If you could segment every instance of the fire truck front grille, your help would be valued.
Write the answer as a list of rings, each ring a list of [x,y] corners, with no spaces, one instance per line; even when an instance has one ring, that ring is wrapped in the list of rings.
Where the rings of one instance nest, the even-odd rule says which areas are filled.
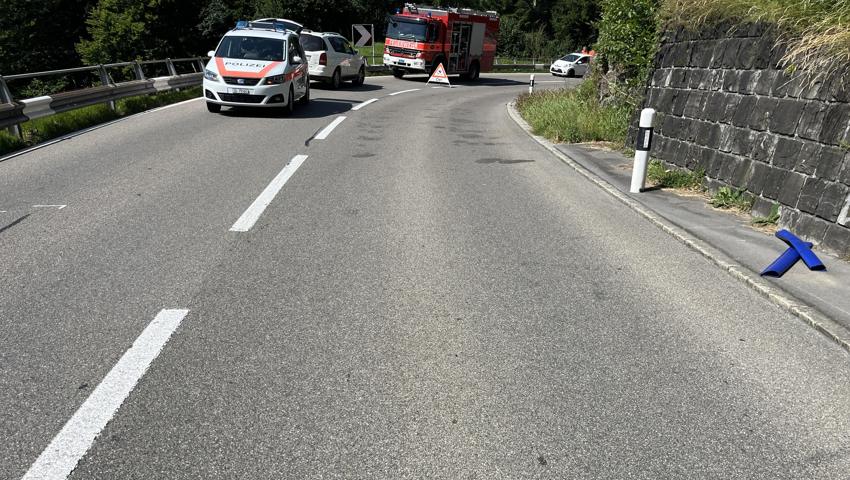
[[[235,94],[218,93],[221,100],[226,102],[245,103],[260,103],[264,100],[265,96],[263,95],[236,94]]]
[[[416,56],[418,52],[417,50],[394,47],[390,46],[388,49],[390,54],[393,55],[410,57],[412,58]]]
[[[231,77],[226,76],[222,78],[224,79],[225,83],[233,85],[255,86],[260,80],[260,79],[251,78]]]

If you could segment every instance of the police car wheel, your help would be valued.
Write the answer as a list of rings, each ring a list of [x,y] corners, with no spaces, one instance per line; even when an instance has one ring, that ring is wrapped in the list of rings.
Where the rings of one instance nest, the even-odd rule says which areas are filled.
[[[301,105],[305,105],[309,103],[310,99],[310,85],[308,80],[306,90],[303,96],[298,100],[298,104]]]
[[[207,102],[206,105],[209,112],[214,113],[219,113],[221,110],[221,105],[210,102]]]

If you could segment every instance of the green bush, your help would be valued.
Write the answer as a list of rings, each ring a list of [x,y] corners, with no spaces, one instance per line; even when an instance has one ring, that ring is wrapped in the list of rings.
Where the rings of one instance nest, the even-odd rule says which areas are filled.
[[[701,189],[703,180],[705,176],[704,170],[700,169],[692,172],[687,170],[671,169],[667,169],[659,160],[652,160],[648,167],[647,174],[648,178],[661,188],[678,188],[694,190]]]
[[[534,132],[556,142],[565,142],[569,143],[595,141],[624,142],[630,121],[631,109],[628,105],[602,105],[598,100],[595,81],[583,81],[577,89],[544,90],[530,95],[526,94],[518,97],[517,106],[522,115],[532,127]]]
[[[779,204],[774,204],[772,207],[770,212],[767,217],[754,217],[752,220],[752,224],[757,226],[761,226],[776,225],[780,218],[780,208]]]

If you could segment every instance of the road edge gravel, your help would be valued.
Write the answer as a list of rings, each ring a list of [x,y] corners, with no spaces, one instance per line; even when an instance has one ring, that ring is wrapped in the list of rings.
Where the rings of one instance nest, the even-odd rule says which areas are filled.
[[[525,133],[557,158],[603,190],[694,251],[700,254],[741,282],[774,304],[787,311],[837,344],[850,354],[850,331],[814,307],[807,304],[788,292],[765,281],[757,273],[737,262],[721,251],[663,218],[622,192],[605,180],[584,167],[564,153],[558,150],[553,143],[543,137],[533,134],[531,126],[521,117],[514,100],[507,104],[508,115]]]

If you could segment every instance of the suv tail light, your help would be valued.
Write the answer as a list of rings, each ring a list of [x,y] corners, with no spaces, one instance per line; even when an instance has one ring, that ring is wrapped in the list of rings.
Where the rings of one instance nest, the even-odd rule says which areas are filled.
[[[327,54],[323,52],[320,56],[319,59],[319,64],[322,65],[327,65]]]

